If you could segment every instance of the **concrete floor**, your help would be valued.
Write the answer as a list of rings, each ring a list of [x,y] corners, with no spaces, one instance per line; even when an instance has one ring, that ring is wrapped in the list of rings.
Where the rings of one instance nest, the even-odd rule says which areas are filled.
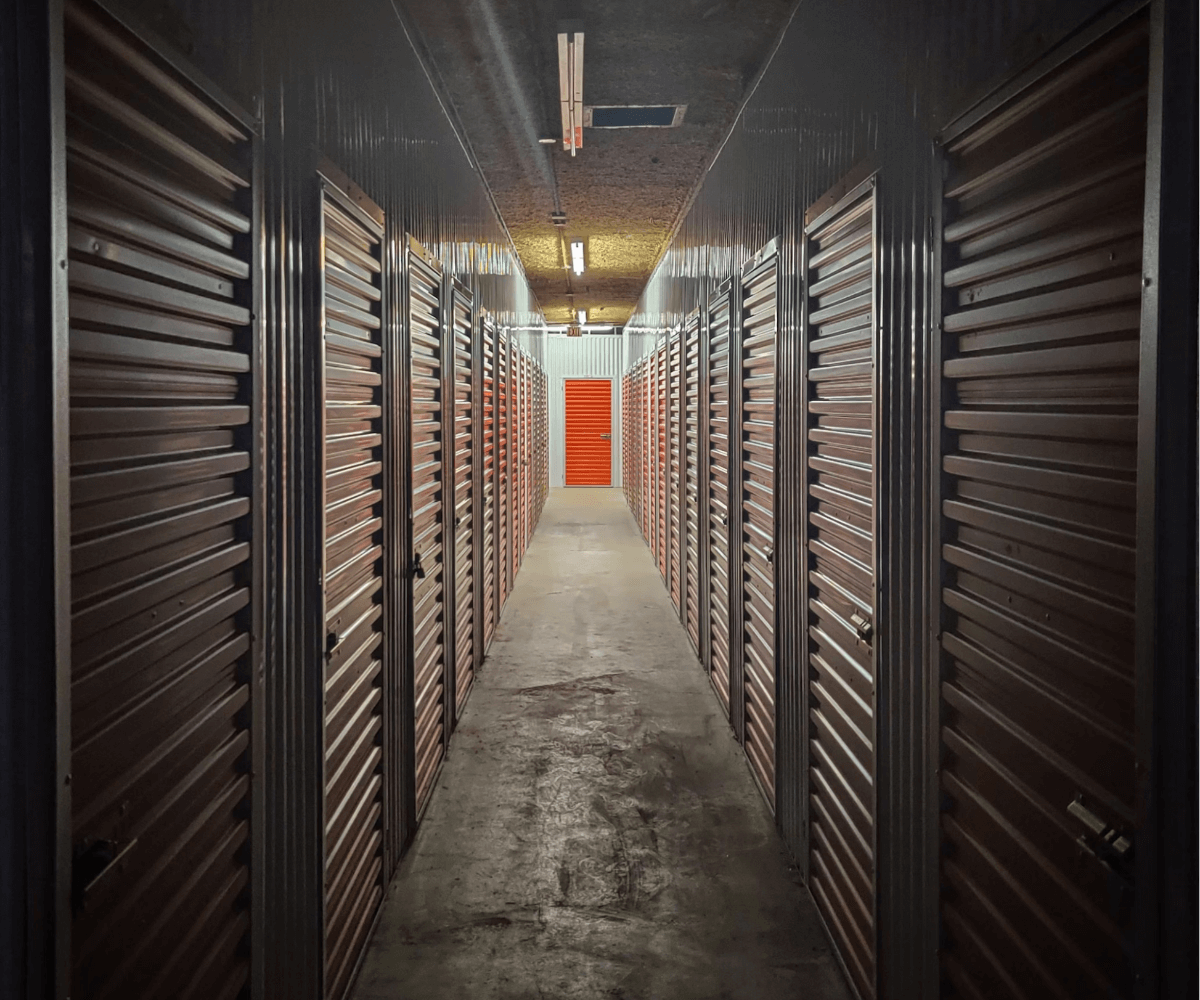
[[[849,996],[816,916],[687,639],[620,490],[553,490],[459,728],[429,810],[388,896],[354,995],[359,1000],[424,1000],[527,997],[581,1000],[751,1000],[842,1000]]]

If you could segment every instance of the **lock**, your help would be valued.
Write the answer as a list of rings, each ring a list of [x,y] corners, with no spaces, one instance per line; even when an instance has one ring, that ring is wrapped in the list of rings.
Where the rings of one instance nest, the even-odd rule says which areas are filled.
[[[1076,840],[1079,846],[1094,856],[1110,870],[1123,877],[1130,877],[1133,857],[1133,839],[1122,833],[1095,813],[1084,803],[1082,793],[1077,793],[1075,797],[1066,807],[1068,813],[1077,820],[1087,829],[1090,836],[1082,835]]]
[[[853,626],[859,639],[864,642],[870,642],[873,634],[873,626],[870,620],[859,612],[855,610],[850,617],[850,622]]]
[[[410,570],[410,574],[414,580],[424,579],[426,575],[421,559],[421,555],[418,551],[414,558]]]

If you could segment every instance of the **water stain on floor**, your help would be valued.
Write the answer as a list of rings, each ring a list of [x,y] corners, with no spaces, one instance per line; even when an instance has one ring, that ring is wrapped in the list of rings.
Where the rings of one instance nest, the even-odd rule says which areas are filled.
[[[814,912],[677,618],[619,491],[554,491],[458,730],[427,815],[391,887],[355,993],[357,1000],[471,998],[585,1000],[792,1000],[848,1000],[849,996]]]

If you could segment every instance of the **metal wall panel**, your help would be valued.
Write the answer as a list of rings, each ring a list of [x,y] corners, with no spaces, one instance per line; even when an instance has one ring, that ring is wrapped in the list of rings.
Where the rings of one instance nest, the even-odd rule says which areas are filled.
[[[252,467],[253,338],[252,333],[252,151],[249,130],[100,10],[82,2],[65,7],[65,52],[69,314],[71,687],[70,708],[73,865],[72,995],[79,997],[234,997],[248,985],[250,746],[249,713],[253,611],[252,516],[263,483]]]
[[[707,349],[708,392],[704,408],[709,449],[707,491],[708,521],[707,529],[708,565],[707,593],[710,652],[708,667],[712,685],[728,718],[731,710],[730,679],[731,658],[730,619],[730,441],[729,430],[731,349],[730,338],[731,328],[730,295],[723,291],[709,304]]]
[[[1135,888],[1133,854],[1139,826],[1135,788],[1135,517],[1148,69],[1148,17],[1142,14],[953,138],[945,148],[950,172],[945,186],[942,559],[942,909],[945,996],[1085,995],[1134,996],[1131,940]]]
[[[475,651],[475,613],[476,567],[474,546],[476,489],[474,474],[474,440],[473,417],[476,387],[473,377],[474,334],[473,295],[455,280],[451,286],[452,372],[453,516],[451,529],[454,542],[454,650],[455,720],[464,707],[474,681]]]
[[[408,255],[408,337],[410,353],[411,430],[411,537],[413,592],[412,633],[414,756],[416,807],[418,814],[425,808],[444,754],[446,701],[446,662],[450,638],[446,630],[446,537],[445,523],[446,481],[443,367],[447,362],[442,328],[441,271],[419,246],[411,246]]]
[[[323,581],[325,641],[325,886],[326,995],[343,997],[383,894],[382,767],[384,616],[382,356],[382,213],[374,206],[361,204],[324,177],[322,181],[322,248],[324,448],[324,560]]]
[[[860,996],[876,995],[875,829],[876,665],[873,640],[876,614],[877,517],[876,266],[874,182],[867,180],[814,220],[807,229],[805,334],[808,360],[807,540],[805,573],[807,578],[811,813],[809,885]]]
[[[776,591],[775,567],[776,535],[776,349],[778,314],[778,266],[773,245],[767,249],[765,262],[755,257],[739,291],[742,314],[740,345],[734,361],[743,370],[738,400],[741,411],[741,463],[734,480],[737,484],[735,503],[740,506],[741,562],[736,578],[742,622],[744,749],[772,811],[775,807],[776,741]]]

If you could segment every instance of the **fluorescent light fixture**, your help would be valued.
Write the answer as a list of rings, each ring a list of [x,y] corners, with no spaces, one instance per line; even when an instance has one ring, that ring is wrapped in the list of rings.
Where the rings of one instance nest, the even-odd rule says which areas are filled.
[[[574,241],[570,243],[571,257],[571,266],[575,275],[582,275],[585,269],[584,260],[584,246],[582,241]]]
[[[564,150],[569,150],[573,158],[582,146],[583,124],[583,59],[584,35],[582,21],[565,21],[560,23],[557,39],[558,46],[561,112]]]
[[[547,145],[551,145],[555,144],[558,140],[552,137],[548,138],[539,138],[538,141],[539,144]]]
[[[587,323],[587,309],[581,309],[577,311],[577,317],[579,325],[582,326]]]

